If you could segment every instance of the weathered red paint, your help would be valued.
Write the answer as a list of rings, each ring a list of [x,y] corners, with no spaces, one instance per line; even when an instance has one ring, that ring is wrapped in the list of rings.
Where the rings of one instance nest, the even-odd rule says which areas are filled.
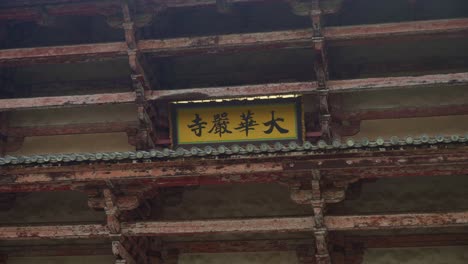
[[[232,234],[249,233],[280,232],[293,232],[312,231],[314,226],[313,217],[286,217],[282,218],[243,219],[189,221],[152,222],[122,223],[122,233],[129,236],[151,236],[174,235],[207,234],[220,233],[228,233]]]
[[[113,57],[126,55],[127,49],[125,42],[114,42],[112,43],[87,44],[63,46],[43,47],[26,48],[8,49],[0,50],[0,64],[36,63],[45,62],[63,62],[78,61],[92,58]]]
[[[225,87],[216,87],[204,88],[188,89],[166,90],[156,90],[147,92],[146,96],[148,100],[185,100],[189,98],[192,100],[202,99],[235,97],[256,96],[268,95],[287,94],[301,94],[313,92],[318,88],[315,82],[297,82],[295,83],[277,83],[267,84],[249,85]]]
[[[305,30],[294,30],[259,33],[234,34],[228,35],[218,35],[202,37],[190,37],[161,40],[142,40],[138,42],[138,46],[141,51],[146,52],[154,53],[153,56],[164,56],[186,54],[209,52],[211,53],[216,52],[235,51],[245,49],[260,48],[303,47],[309,47],[313,36],[311,30],[307,29]]]
[[[290,94],[295,93],[302,94],[313,93],[317,92],[318,87],[315,82],[302,82],[298,83],[282,83],[238,86],[172,90],[162,90],[146,91],[145,96],[147,100],[175,100],[220,98],[246,96],[255,96],[277,94]],[[443,74],[429,75],[414,77],[394,77],[327,81],[327,85],[331,92],[342,92],[366,89],[380,89],[394,87],[408,87],[441,84],[449,85],[463,83],[468,83],[468,73],[456,73],[452,74]],[[46,108],[72,106],[125,103],[133,103],[136,99],[135,93],[118,93],[70,96],[62,96],[31,98],[7,99],[0,99],[0,111],[6,111],[26,109]]]
[[[397,87],[408,87],[426,86],[440,84],[447,84],[468,83],[468,73],[464,72],[463,73],[443,74],[426,75],[413,77],[412,76],[402,77],[384,77],[363,79],[345,80],[330,80],[328,83],[328,88],[333,92],[343,92],[347,90],[364,90],[379,89]]]
[[[179,38],[163,40],[142,40],[135,44],[140,52],[154,53],[153,56],[166,56],[210,52],[218,52],[233,51],[245,49],[272,48],[297,47],[312,47],[313,32],[309,29],[295,30],[258,33],[238,34]],[[451,19],[447,20],[437,20],[405,22],[386,24],[323,28],[323,34],[326,41],[332,45],[334,41],[369,39],[380,37],[399,37],[403,35],[420,35],[436,33],[451,33],[468,31],[468,19]],[[127,51],[127,44],[123,42],[115,42],[113,43],[89,44],[64,46],[28,48],[5,50],[0,50],[0,63],[10,63],[27,62],[31,63],[75,61],[89,58],[110,57],[125,55]],[[128,43],[134,43],[132,35],[126,34]]]
[[[457,212],[455,213],[431,213],[409,214],[385,215],[344,216],[325,216],[325,223],[328,229],[336,231],[355,230],[389,229],[427,228],[445,227],[468,226],[468,212]]]
[[[122,223],[122,234],[126,236],[166,236],[200,234],[211,234],[215,233],[232,234],[284,232],[301,232],[314,231],[314,217],[309,216],[301,217],[260,218],[244,219],[203,220],[191,221],[153,221],[129,223]],[[468,211],[448,213],[426,213],[412,214],[341,216],[324,216],[326,229],[333,231],[386,229],[410,229],[444,227],[459,227],[468,226]],[[105,226],[93,224],[86,225],[27,226],[16,226],[0,227],[0,239],[38,239],[42,238],[61,239],[90,238],[109,237],[109,232]]]
[[[129,92],[124,93],[99,94],[87,95],[63,96],[46,97],[30,98],[0,99],[0,111],[5,111],[29,109],[44,108],[83,106],[88,105],[113,104],[118,103],[133,103],[136,98],[135,93]]]
[[[6,240],[11,239],[47,239],[45,238],[61,239],[93,238],[108,237],[109,233],[106,226],[95,224],[90,224],[86,225],[61,225],[39,226],[14,226],[0,227],[0,239]]]
[[[3,184],[0,190],[4,192],[33,188],[53,189],[54,187],[61,188],[72,182],[81,183],[104,183],[110,180],[124,183],[139,182],[161,186],[185,186],[257,182],[276,182],[287,181],[295,177],[310,177],[310,170],[319,170],[326,181],[342,180],[354,182],[358,179],[386,177],[453,175],[463,175],[468,174],[468,154],[465,146],[447,150],[441,149],[403,150],[380,152],[372,152],[299,155],[276,157],[239,158],[231,160],[183,160],[155,161],[140,163],[134,163],[123,161],[109,166],[105,163],[74,165],[61,164],[61,166],[33,167],[14,166],[4,167],[0,173],[0,178]]]

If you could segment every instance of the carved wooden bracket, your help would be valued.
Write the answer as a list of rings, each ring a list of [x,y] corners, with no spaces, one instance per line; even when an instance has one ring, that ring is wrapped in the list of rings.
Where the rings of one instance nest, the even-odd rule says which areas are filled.
[[[148,254],[151,244],[150,238],[144,237],[130,237],[122,236],[121,231],[121,221],[127,217],[122,216],[124,211],[138,210],[141,206],[147,205],[143,197],[148,196],[148,191],[137,192],[130,187],[125,190],[128,195],[116,196],[110,188],[106,188],[102,190],[102,197],[99,198],[91,197],[89,201],[90,206],[94,208],[100,208],[103,206],[107,216],[107,226],[111,234],[111,238],[115,236],[116,240],[112,241],[112,250],[116,258],[116,264],[126,263],[127,264],[150,264],[151,260]],[[142,191],[146,189],[141,186]],[[150,192],[154,195],[154,191]],[[151,210],[150,205],[148,209]]]
[[[289,182],[290,196],[293,201],[299,204],[311,204],[312,201],[321,198],[326,204],[337,203],[343,201],[346,197],[349,185],[358,181],[359,181],[359,177],[345,177],[347,178],[333,179],[327,179],[321,178],[320,183],[320,190],[317,186],[309,185],[305,185],[298,182]],[[316,175],[321,173],[318,171],[313,171],[309,177],[317,177]]]

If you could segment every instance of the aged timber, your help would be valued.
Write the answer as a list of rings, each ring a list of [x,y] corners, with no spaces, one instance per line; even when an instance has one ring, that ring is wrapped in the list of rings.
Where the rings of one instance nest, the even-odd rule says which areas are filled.
[[[215,233],[228,234],[262,233],[269,232],[277,233],[286,232],[306,232],[315,230],[314,217],[308,216],[301,217],[263,218],[184,221],[153,221],[129,223],[122,223],[122,233],[126,236],[166,236]],[[381,215],[347,216],[325,216],[324,221],[327,228],[332,231],[347,230],[401,229],[409,229],[443,227],[461,227],[468,226],[468,212],[454,212],[452,213],[433,213]],[[91,238],[108,237],[110,233],[105,226],[88,224],[90,225],[23,226],[0,227],[0,239],[39,239],[43,238],[58,239]]]
[[[343,181],[353,182],[360,179],[386,177],[463,175],[468,173],[468,151],[463,145],[457,148],[445,149],[432,149],[408,150],[352,152],[317,153],[309,155],[301,153],[265,158],[256,157],[237,158],[225,161],[208,159],[201,161],[164,160],[139,163],[128,162],[115,164],[111,167],[101,162],[46,167],[28,166],[14,166],[4,167],[0,173],[0,179],[3,184],[0,188],[0,192],[43,190],[60,190],[73,188],[70,182],[81,183],[105,184],[108,180],[122,182],[142,182],[159,186],[185,186],[258,182],[287,182],[290,177],[310,177],[310,170],[319,170],[326,181]]]
[[[199,53],[235,51],[248,49],[305,47],[309,47],[311,42],[315,38],[312,29],[304,30],[280,31],[274,32],[221,35],[161,40],[141,40],[136,43],[138,50],[145,53],[150,53],[154,56],[170,56]],[[347,43],[354,44],[351,40],[360,41],[364,39],[387,38],[396,38],[404,36],[426,36],[436,34],[451,34],[455,33],[464,34],[468,31],[468,19],[458,19],[419,21],[384,24],[338,27],[323,27],[323,38],[330,45]],[[0,50],[0,63],[5,64],[57,62],[67,62],[119,56],[126,55],[128,45],[124,42],[114,42],[112,43],[88,44],[77,45],[11,49]]]
[[[251,85],[224,87],[215,87],[191,89],[169,90],[154,90],[145,92],[146,99],[151,101],[158,100],[182,100],[190,96],[191,99],[208,99],[251,96],[258,96],[272,94],[301,94],[318,93],[318,87],[316,82],[297,82],[295,83],[278,83]],[[414,77],[410,76],[402,77],[388,77],[342,80],[328,80],[328,86],[331,93],[338,93],[350,91],[369,90],[392,88],[430,87],[436,85],[462,85],[468,83],[468,72],[444,74],[425,75]],[[0,99],[0,111],[10,111],[14,110],[81,106],[92,105],[134,103],[136,99],[135,93],[129,92],[127,93],[114,93],[89,95],[61,96],[29,98]]]

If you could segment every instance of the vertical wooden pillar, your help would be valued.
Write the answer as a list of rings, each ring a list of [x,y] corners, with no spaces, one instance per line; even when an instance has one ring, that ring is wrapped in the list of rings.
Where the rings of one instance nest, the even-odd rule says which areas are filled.
[[[315,245],[316,249],[315,254],[317,264],[331,264],[331,260],[328,248],[328,231],[325,225],[324,220],[324,213],[326,204],[324,199],[322,195],[321,180],[321,176],[319,171],[313,171],[312,188],[312,198],[311,203],[313,208],[314,214],[315,226],[316,228],[314,232],[315,238]]]

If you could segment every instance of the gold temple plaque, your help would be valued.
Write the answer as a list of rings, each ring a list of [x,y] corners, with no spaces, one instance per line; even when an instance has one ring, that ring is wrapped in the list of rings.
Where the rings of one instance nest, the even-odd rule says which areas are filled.
[[[236,144],[256,142],[275,141],[293,141],[302,142],[303,138],[303,128],[302,105],[300,96],[290,98],[262,99],[248,100],[250,99],[222,101],[176,103],[171,105],[171,130],[173,145],[192,145],[215,144]]]

